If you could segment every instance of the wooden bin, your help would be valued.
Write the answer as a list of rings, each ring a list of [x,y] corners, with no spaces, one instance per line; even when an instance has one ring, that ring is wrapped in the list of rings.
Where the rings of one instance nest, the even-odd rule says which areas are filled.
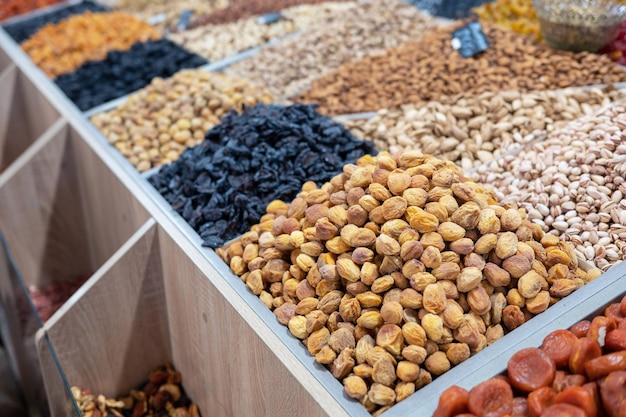
[[[0,50],[0,172],[4,171],[15,160],[49,128],[60,118],[60,114],[29,79],[10,61],[5,53]]]
[[[122,395],[141,384],[153,368],[171,362],[183,375],[183,385],[191,399],[199,405],[201,413],[206,417],[259,416],[328,416],[316,402],[233,307],[212,284],[201,269],[169,235],[150,219],[44,326],[37,334],[37,344],[53,417],[73,415],[73,407],[66,399],[64,387],[58,383],[58,373],[46,341],[51,344],[69,384],[109,396]]]
[[[29,403],[38,405],[45,412],[47,404],[34,343],[34,335],[42,323],[31,308],[27,288],[31,286],[40,287],[82,276],[87,277],[100,267],[150,216],[123,184],[64,120],[58,120],[0,176],[0,227],[12,256],[10,260],[4,254],[0,267],[0,294],[5,311],[7,324],[2,331],[13,370],[21,384]]]

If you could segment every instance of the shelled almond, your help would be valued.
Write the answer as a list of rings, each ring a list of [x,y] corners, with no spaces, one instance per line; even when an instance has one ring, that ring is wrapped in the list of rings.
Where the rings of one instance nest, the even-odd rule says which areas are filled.
[[[530,222],[525,211],[512,204],[500,205],[489,190],[464,178],[456,165],[416,151],[391,154],[382,151],[377,157],[365,156],[321,187],[306,183],[298,197],[288,204],[280,201],[271,202],[259,224],[229,246],[219,249],[218,253],[247,286],[304,345],[317,362],[326,365],[335,377],[343,382],[347,394],[360,402],[369,411],[378,415],[459,363],[598,276],[597,270],[586,273],[580,268],[573,247],[551,235],[545,235],[539,226]]]
[[[396,151],[415,149],[454,162],[465,170],[469,170],[533,141],[577,118],[591,113],[612,102],[626,97],[626,90],[568,89],[561,91],[542,91],[527,93],[512,92],[486,93],[476,96],[461,95],[421,104],[407,104],[398,109],[386,109],[378,111],[374,117],[369,119],[339,119],[359,138],[373,141],[378,149],[389,150],[393,155]]]
[[[463,58],[459,52],[452,49],[451,32],[459,26],[443,28],[426,33],[420,41],[413,41],[389,50],[383,54],[344,64],[333,72],[314,81],[310,90],[294,97],[295,101],[319,104],[321,113],[335,115],[371,111],[424,101],[439,100],[443,97],[464,94],[478,95],[486,92],[501,91],[529,91],[604,84],[626,81],[626,72],[607,57],[589,53],[574,53],[555,50],[528,37],[484,23],[483,28],[490,45],[486,51],[473,57]]]
[[[574,244],[579,257],[595,263],[597,267],[605,270],[622,261],[626,255],[626,186],[623,178],[626,174],[626,145],[622,144],[626,133],[626,109],[622,101],[570,123],[564,127],[549,134],[546,140],[535,144],[514,155],[508,156],[479,168],[474,178],[495,188],[499,198],[506,202],[513,202],[527,209],[531,220],[551,234]]]

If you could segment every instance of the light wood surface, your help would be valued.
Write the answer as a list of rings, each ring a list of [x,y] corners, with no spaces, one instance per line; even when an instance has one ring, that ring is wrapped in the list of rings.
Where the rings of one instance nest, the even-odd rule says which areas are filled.
[[[12,60],[11,59],[7,54],[7,53],[0,49],[0,73],[12,64]]]
[[[109,396],[126,393],[143,382],[151,369],[168,362],[171,356],[166,316],[165,299],[156,229],[153,220],[149,220],[76,294],[43,326],[70,385],[85,388]],[[48,369],[44,374],[47,387],[52,382]]]
[[[217,274],[211,269],[200,270],[171,237],[161,230],[159,234],[163,257],[163,267],[173,359],[175,366],[182,372],[185,388],[193,399],[198,402],[204,416],[219,417],[246,416],[289,417],[302,415],[311,416],[327,416],[323,409],[311,396],[246,321],[206,278],[205,274]]]
[[[0,113],[8,114],[4,124],[4,131],[0,131],[0,171],[5,169],[59,118],[59,113],[22,72],[9,66],[9,76],[1,82],[5,85],[0,85],[0,101],[5,102],[1,105]]]
[[[24,153],[0,177],[0,225],[15,256],[17,265],[28,285],[44,286],[52,282],[68,280],[80,276],[89,276],[101,265],[150,217],[129,191],[72,129],[61,121],[56,123]]]

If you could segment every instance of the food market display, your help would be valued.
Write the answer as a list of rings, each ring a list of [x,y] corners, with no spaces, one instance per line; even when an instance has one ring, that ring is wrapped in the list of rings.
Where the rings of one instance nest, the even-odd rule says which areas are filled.
[[[570,121],[584,115],[590,114],[614,101],[626,98],[626,90],[615,90],[603,91],[599,89],[583,90],[571,89],[557,92],[541,91],[526,93],[515,92],[485,93],[478,96],[463,95],[419,104],[407,104],[398,109],[380,109],[373,118],[340,119],[357,137],[372,141],[378,149],[387,150],[392,154],[402,150],[419,150],[454,162],[465,170],[470,170],[543,137],[547,133],[564,126]]]
[[[436,417],[625,417],[624,270],[626,251],[626,71],[623,65],[625,21],[615,37],[608,34],[626,15],[626,8],[611,1],[443,0],[106,0],[69,2],[29,13],[54,1],[0,2],[0,70],[0,192],[0,225],[25,221],[7,236],[11,283],[6,282],[4,251],[0,253],[0,335],[23,387],[45,391],[41,417],[66,414],[72,397],[84,417],[181,417],[218,416],[325,417],[432,415]],[[67,281],[28,288],[19,270],[37,273],[58,272]],[[56,263],[58,255],[85,242],[90,250],[80,265]],[[546,36],[546,11],[582,24],[585,30],[557,19],[558,36]],[[196,369],[185,381],[188,397],[172,364],[157,368],[142,383],[142,373],[170,360],[183,372]],[[578,18],[591,2],[609,11]],[[66,209],[66,181],[80,203]],[[30,380],[25,365],[42,371]],[[99,221],[81,222],[83,213],[93,214]],[[75,274],[94,270],[89,281]],[[466,388],[467,377],[481,384]],[[44,231],[45,240],[29,242]]]
[[[346,394],[357,400],[370,412],[380,413],[505,335],[599,275],[596,271],[585,272],[579,266],[573,247],[552,235],[545,235],[539,226],[529,221],[525,210],[512,205],[500,205],[488,189],[466,179],[453,163],[414,151],[364,156],[320,187],[306,183],[298,197],[288,204],[277,201],[270,203],[260,222],[235,242],[217,251],[232,269],[290,331],[292,335],[302,340],[310,354],[343,382]]]
[[[527,209],[531,219],[545,231],[575,244],[577,256],[592,262],[598,267],[606,270],[624,259],[626,236],[626,187],[624,183],[626,152],[624,141],[626,122],[626,111],[623,101],[611,105],[593,114],[574,121],[550,133],[547,138],[514,155],[506,156],[478,170],[474,178],[493,187],[502,201],[513,202]]]
[[[240,235],[261,218],[266,206],[275,200],[282,199],[288,200],[295,197],[303,183],[322,184],[341,171],[343,165],[352,162],[364,154],[375,151],[371,143],[356,139],[342,126],[328,118],[317,113],[312,106],[296,105],[292,106],[268,105],[259,104],[253,107],[245,108],[241,115],[231,112],[224,117],[221,122],[207,133],[203,142],[183,152],[178,160],[164,167],[155,175],[149,178],[150,182],[202,237],[206,246],[215,248]]]
[[[295,101],[318,103],[320,112],[333,115],[372,111],[428,100],[437,100],[442,97],[464,93],[477,95],[485,92],[513,90],[523,92],[626,81],[626,71],[616,65],[607,57],[584,52],[576,54],[564,51],[557,51],[528,37],[484,23],[483,28],[490,45],[485,52],[471,58],[464,58],[453,49],[450,41],[452,28],[444,28],[429,32],[418,42],[413,41],[389,50],[385,54],[367,57],[362,60],[347,63],[313,82],[311,89],[295,97]]]
[[[269,41],[317,24],[326,24],[335,20],[345,20],[345,13],[353,13],[358,4],[354,2],[328,2],[317,5],[301,5],[288,8],[281,11],[282,18],[275,22],[268,24],[259,21],[260,16],[255,16],[238,20],[232,23],[216,24],[208,24],[170,35],[170,39],[184,47],[212,61],[222,59]]]
[[[540,347],[525,348],[513,354],[508,363],[506,375],[498,376],[481,383],[468,391],[457,386],[452,386],[442,394],[438,407],[432,417],[499,415],[556,417],[560,416],[577,417],[603,416],[616,417],[626,416],[626,296],[620,300],[607,306],[603,313],[587,320],[580,321],[568,330],[557,330],[547,335]]]
[[[341,64],[373,54],[379,54],[389,48],[413,39],[419,39],[422,34],[438,25],[433,18],[413,7],[394,0],[374,0],[361,4],[353,11],[348,11],[331,23],[312,26],[298,35],[284,40],[277,45],[265,48],[257,55],[236,64],[229,68],[231,72],[265,87],[276,97],[289,97],[309,87],[312,81],[340,66]]]
[[[196,145],[204,139],[206,132],[219,122],[221,117],[233,110],[240,111],[246,106],[253,106],[258,103],[269,103],[272,99],[267,91],[238,78],[223,74],[206,72],[200,69],[183,70],[168,79],[154,78],[149,86],[130,96],[124,104],[108,112],[95,115],[91,120],[98,129],[107,137],[108,141],[132,163],[141,173],[155,166],[159,166],[178,159],[185,148]]]

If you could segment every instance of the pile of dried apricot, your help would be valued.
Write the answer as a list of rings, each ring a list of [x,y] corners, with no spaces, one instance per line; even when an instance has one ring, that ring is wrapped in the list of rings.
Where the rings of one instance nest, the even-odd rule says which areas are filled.
[[[480,384],[468,391],[457,386],[452,386],[443,393],[433,417],[477,417],[481,416],[498,417],[626,417],[626,296],[620,302],[609,305],[602,315],[578,323],[568,330],[557,330],[546,336],[540,348],[526,348],[514,354],[508,362],[507,375],[497,376]]]

